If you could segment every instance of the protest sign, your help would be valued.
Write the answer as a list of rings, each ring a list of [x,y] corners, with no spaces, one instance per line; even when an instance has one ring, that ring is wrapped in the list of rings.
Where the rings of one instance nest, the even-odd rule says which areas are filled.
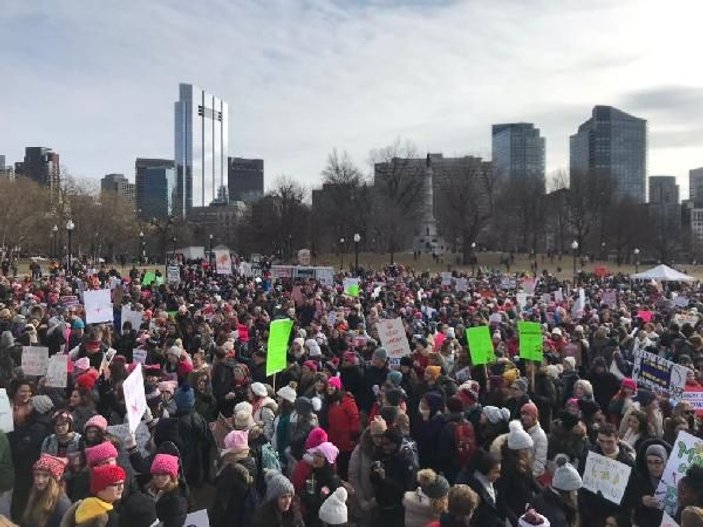
[[[698,438],[686,432],[681,431],[674,442],[672,451],[654,495],[657,499],[666,513],[673,516],[676,512],[678,505],[678,496],[677,487],[679,480],[683,477],[690,466],[695,465],[703,465],[703,439]]]
[[[519,340],[519,355],[521,359],[537,361],[542,363],[543,357],[543,338],[540,324],[536,322],[518,322]]]
[[[67,384],[67,372],[68,354],[54,354],[49,360],[45,380],[45,386],[49,387],[66,388]]]
[[[563,293],[561,289],[562,288],[558,289],[560,290],[554,291],[554,301],[558,303],[563,302]]]
[[[344,278],[343,281],[344,294],[353,297],[358,297],[360,289],[359,286],[359,278]]]
[[[169,266],[167,270],[167,280],[169,284],[176,284],[180,283],[180,270],[178,266]]]
[[[523,279],[522,286],[524,290],[524,292],[528,295],[533,295],[535,290],[536,284],[536,279],[531,277],[527,277]]]
[[[206,509],[203,509],[190,513],[186,516],[184,527],[210,527],[209,521],[209,517]]]
[[[22,348],[21,367],[24,375],[31,376],[43,376],[47,373],[49,358],[49,351],[47,347],[26,346]]]
[[[664,511],[662,521],[659,527],[679,527],[679,524],[675,522],[675,521],[670,515],[665,512]]]
[[[14,431],[14,427],[13,414],[8,395],[5,388],[0,388],[0,430],[6,433]]]
[[[520,292],[516,294],[516,301],[518,305],[521,309],[525,307],[527,304],[527,297],[528,297],[527,293],[521,292]]]
[[[466,335],[470,353],[472,364],[477,365],[485,364],[496,361],[493,344],[488,326],[479,326],[477,327],[471,327],[466,329]]]
[[[617,305],[617,295],[615,291],[605,291],[602,296],[602,303],[611,307],[616,307]]]
[[[139,363],[141,364],[145,364],[148,352],[146,349],[135,348],[134,350],[133,348],[133,362]]]
[[[489,316],[489,323],[492,324],[501,324],[502,322],[502,315],[499,313],[494,313]]]
[[[266,367],[266,375],[269,376],[286,369],[286,357],[289,339],[293,324],[292,319],[279,319],[271,322],[270,326],[267,346]]]
[[[216,270],[217,274],[228,275],[232,274],[232,265],[231,258],[229,250],[226,249],[222,250],[213,250],[216,266]]]
[[[596,453],[589,450],[586,462],[583,478],[583,488],[587,489],[594,493],[598,493],[618,506],[621,502],[627,486],[632,468],[625,464]]]
[[[673,321],[681,327],[685,324],[689,324],[695,327],[699,320],[699,316],[694,314],[686,313],[680,313],[673,316]]]
[[[85,291],[84,296],[86,319],[86,324],[91,324],[103,322],[113,322],[113,308],[111,300],[111,292],[108,288],[95,290]]]
[[[689,301],[688,297],[684,296],[677,296],[673,301],[673,305],[677,307],[685,308],[688,307]]]
[[[332,267],[317,267],[315,272],[317,279],[322,286],[328,287],[332,287],[334,284],[334,271]]]
[[[386,349],[389,358],[395,359],[399,359],[404,356],[410,355],[411,352],[406,334],[401,318],[396,318],[392,319],[381,319],[377,324],[377,328],[382,346]]]
[[[441,279],[441,286],[451,286],[452,282],[452,273],[450,272],[442,272],[440,273]]]
[[[689,369],[652,353],[639,350],[635,352],[632,378],[641,386],[659,392],[667,392],[673,402],[681,399],[685,386],[688,370]]]
[[[543,293],[541,298],[543,303],[545,304],[549,304],[551,300],[551,297],[549,293]]]
[[[504,277],[501,279],[501,283],[500,285],[501,289],[505,290],[514,289],[517,287],[517,279],[515,278],[508,277]]]
[[[335,311],[330,311],[327,316],[327,323],[328,327],[333,328],[337,318],[337,312]]]
[[[137,311],[133,310],[128,306],[123,306],[121,313],[121,331],[124,327],[125,322],[129,321],[131,324],[133,329],[138,331],[140,328],[143,320],[143,316],[142,312]]]
[[[150,285],[154,283],[156,279],[156,276],[154,271],[147,271],[144,276],[141,282],[142,285],[146,286]]]
[[[461,292],[466,292],[468,289],[468,279],[463,277],[461,277],[456,279],[455,283],[455,287],[456,291]]]
[[[252,267],[250,263],[242,261],[239,265],[239,273],[241,276],[248,277],[252,277],[253,275]],[[272,271],[273,273],[273,269],[272,267]]]
[[[60,304],[67,308],[75,307],[81,304],[78,296],[74,295],[68,295],[66,296],[61,296],[59,300]]]
[[[129,428],[131,432],[135,431],[147,407],[145,395],[142,368],[142,364],[137,364],[137,366],[123,383],[123,390]]]

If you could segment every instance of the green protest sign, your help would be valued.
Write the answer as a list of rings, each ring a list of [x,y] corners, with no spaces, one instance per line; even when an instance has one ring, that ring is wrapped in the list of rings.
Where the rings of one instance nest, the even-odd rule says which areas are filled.
[[[281,319],[271,321],[267,346],[266,375],[267,377],[285,369],[287,364],[286,359],[289,339],[293,324],[292,319]]]
[[[519,355],[521,359],[531,360],[542,363],[543,359],[543,342],[542,329],[540,324],[535,322],[518,322],[519,340]]]
[[[360,289],[359,282],[359,278],[345,278],[343,281],[344,290],[344,294],[353,297],[359,297]]]
[[[154,271],[147,271],[144,276],[143,280],[141,282],[142,285],[146,286],[150,285],[156,280],[156,276]]]
[[[479,326],[477,327],[471,327],[466,329],[466,335],[470,353],[472,364],[477,365],[487,364],[496,360],[493,344],[488,326]]]

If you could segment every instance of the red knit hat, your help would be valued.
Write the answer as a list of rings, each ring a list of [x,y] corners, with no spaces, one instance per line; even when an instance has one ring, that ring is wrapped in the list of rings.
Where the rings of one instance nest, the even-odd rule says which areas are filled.
[[[633,378],[623,378],[621,382],[621,389],[629,389],[636,393],[637,390],[637,385]]]
[[[45,471],[51,474],[51,475],[56,481],[60,480],[63,475],[68,462],[68,459],[57,457],[44,453],[40,457],[33,466],[33,471]]]
[[[521,413],[525,413],[529,415],[535,419],[538,419],[539,415],[539,411],[536,405],[532,402],[528,402],[523,405],[522,406],[520,410]]]
[[[157,475],[166,474],[175,479],[178,477],[179,458],[176,456],[161,453],[156,455],[150,469],[151,475]]]
[[[124,469],[118,465],[102,465],[104,466],[93,467],[91,473],[91,482],[90,486],[91,494],[95,495],[110,486],[120,482],[125,482],[126,476]]]
[[[109,441],[103,441],[101,444],[85,449],[86,460],[89,467],[94,467],[103,463],[110,458],[117,458],[118,453],[114,445]]]

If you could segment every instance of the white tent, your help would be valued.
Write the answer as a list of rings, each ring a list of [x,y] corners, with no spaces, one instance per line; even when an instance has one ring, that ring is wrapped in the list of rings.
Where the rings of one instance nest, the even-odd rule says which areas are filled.
[[[662,264],[641,273],[631,275],[632,279],[665,281],[686,282],[692,282],[698,280],[694,278]]]

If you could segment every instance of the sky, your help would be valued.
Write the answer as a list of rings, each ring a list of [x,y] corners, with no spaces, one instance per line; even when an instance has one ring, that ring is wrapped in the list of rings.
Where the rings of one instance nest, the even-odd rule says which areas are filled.
[[[490,0],[148,0],[3,0],[0,15],[0,152],[12,162],[21,160],[25,146],[50,146],[60,153],[62,163],[74,177],[97,179],[108,173],[121,172],[133,180],[135,157],[173,157],[173,106],[180,82],[193,83],[229,102],[230,112],[230,156],[264,158],[267,189],[280,174],[294,177],[309,188],[319,185],[326,158],[333,149],[346,150],[363,171],[370,172],[370,151],[393,144],[398,139],[414,143],[419,151],[491,158],[490,124],[502,122],[533,122],[547,139],[547,174],[568,168],[568,140],[597,104],[612,105],[649,121],[648,175],[676,175],[684,198],[688,196],[688,169],[703,166],[703,73],[699,24],[703,17],[703,3],[698,0]]]

